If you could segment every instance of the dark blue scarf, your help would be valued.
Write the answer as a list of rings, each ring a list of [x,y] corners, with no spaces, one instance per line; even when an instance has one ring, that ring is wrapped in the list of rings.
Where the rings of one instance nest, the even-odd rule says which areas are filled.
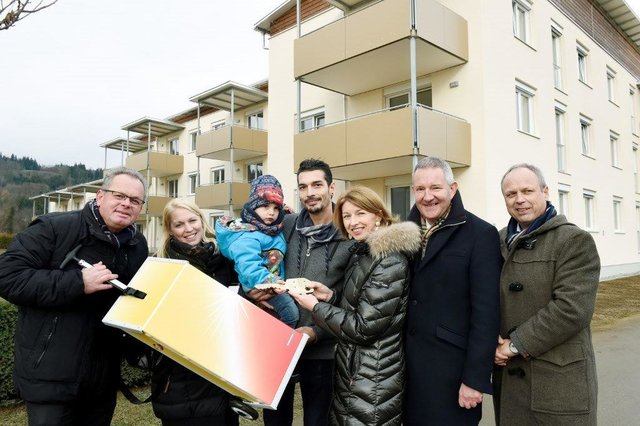
[[[513,218],[510,219],[507,228],[507,233],[505,241],[509,250],[512,244],[518,236],[530,234],[549,220],[557,215],[557,211],[551,203],[547,200],[546,204],[547,206],[544,214],[535,219],[525,230],[518,230],[519,226],[517,221]]]

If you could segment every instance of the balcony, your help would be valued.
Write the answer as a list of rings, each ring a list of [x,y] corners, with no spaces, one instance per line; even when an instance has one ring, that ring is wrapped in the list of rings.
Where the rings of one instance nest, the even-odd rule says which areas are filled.
[[[217,160],[231,161],[231,151],[233,148],[233,161],[241,161],[261,156],[267,155],[267,132],[263,130],[254,129],[242,126],[235,125],[233,126],[226,126],[203,133],[197,136],[197,141],[196,156]]]
[[[145,210],[142,211],[151,216],[160,217],[162,216],[163,209],[168,202],[174,198],[167,196],[151,195],[147,197],[147,201],[145,204]]]
[[[195,202],[200,208],[210,209],[229,210],[231,205],[231,210],[240,210],[249,197],[250,189],[250,184],[246,182],[225,182],[225,183],[206,185],[200,186],[196,188],[195,198]]]
[[[415,23],[416,27],[416,68],[418,76],[426,75],[465,63],[468,59],[468,36],[466,20],[434,0],[386,0],[374,3],[295,40],[294,47],[294,77],[307,83],[350,96],[410,79],[410,67],[411,3],[416,1]]]
[[[131,155],[126,158],[125,163],[126,167],[139,171],[144,175],[148,169],[151,177],[163,177],[178,174],[182,174],[184,170],[184,157],[180,155],[176,155],[163,152],[153,151],[142,151]]]
[[[294,142],[294,164],[299,164],[303,159],[317,156],[317,152],[323,152],[323,159],[331,166],[334,178],[350,181],[407,174],[411,173],[413,155],[412,116],[410,107],[391,111],[387,110],[355,118],[295,135]],[[452,167],[461,167],[470,165],[471,155],[471,127],[466,121],[438,111],[420,107],[417,114],[418,134],[417,155],[422,156],[436,156],[444,159],[450,163]]]

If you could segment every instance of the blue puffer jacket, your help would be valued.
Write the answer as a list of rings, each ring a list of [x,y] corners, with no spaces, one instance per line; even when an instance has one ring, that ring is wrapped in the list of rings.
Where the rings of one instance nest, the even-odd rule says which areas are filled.
[[[268,270],[268,260],[264,253],[276,249],[284,255],[286,251],[286,244],[282,233],[272,236],[256,230],[251,230],[255,227],[239,222],[228,222],[228,218],[220,218],[215,225],[216,237],[222,254],[235,262],[235,268],[244,291],[249,291],[257,284],[275,282],[285,277],[284,264],[280,255],[279,259],[278,271],[274,273]]]

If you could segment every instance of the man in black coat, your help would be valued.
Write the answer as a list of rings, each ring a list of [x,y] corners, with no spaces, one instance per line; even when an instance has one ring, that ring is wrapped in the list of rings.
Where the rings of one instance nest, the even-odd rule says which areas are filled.
[[[421,159],[414,170],[412,187],[416,203],[408,218],[422,227],[423,241],[421,253],[414,260],[412,280],[410,286],[405,338],[407,379],[405,395],[404,425],[477,425],[482,417],[481,404],[484,393],[492,393],[490,378],[499,328],[499,286],[502,261],[498,233],[495,227],[465,210],[451,168],[444,160],[434,157]]]
[[[21,398],[25,400],[30,425],[109,425],[115,408],[119,377],[121,332],[103,325],[101,321],[119,294],[108,282],[111,278],[127,283],[146,259],[149,251],[144,236],[137,232],[134,224],[144,205],[147,186],[141,174],[133,170],[118,167],[104,179],[103,186],[92,200],[80,211],[47,214],[38,218],[16,236],[0,259],[0,296],[17,305],[19,313],[16,331],[14,382]],[[94,267],[83,269],[74,261],[64,263],[66,256],[78,246],[77,256]]]

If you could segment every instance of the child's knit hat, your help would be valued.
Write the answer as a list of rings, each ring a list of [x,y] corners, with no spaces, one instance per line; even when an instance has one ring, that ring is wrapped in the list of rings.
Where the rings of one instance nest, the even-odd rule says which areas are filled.
[[[263,175],[251,181],[251,188],[249,198],[246,204],[248,206],[253,210],[259,207],[265,206],[271,203],[275,203],[281,210],[283,206],[283,191],[280,183],[273,175]]]

